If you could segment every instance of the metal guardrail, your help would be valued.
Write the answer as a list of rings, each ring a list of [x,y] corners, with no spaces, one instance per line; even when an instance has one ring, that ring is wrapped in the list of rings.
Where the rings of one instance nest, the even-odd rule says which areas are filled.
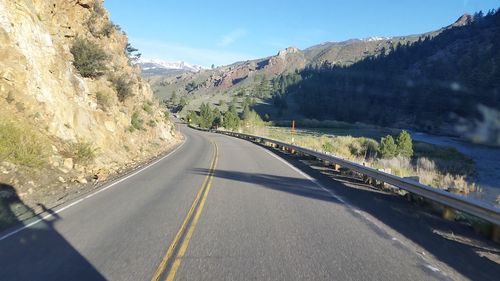
[[[214,131],[218,133],[236,137],[250,140],[256,142],[264,142],[274,144],[281,147],[299,152],[305,155],[313,156],[320,160],[323,160],[349,169],[377,180],[394,186],[409,192],[439,203],[443,205],[478,217],[496,225],[500,225],[500,208],[475,199],[469,198],[431,187],[412,180],[403,178],[390,174],[346,160],[333,156],[302,147],[290,144],[274,139],[253,135],[223,131]]]

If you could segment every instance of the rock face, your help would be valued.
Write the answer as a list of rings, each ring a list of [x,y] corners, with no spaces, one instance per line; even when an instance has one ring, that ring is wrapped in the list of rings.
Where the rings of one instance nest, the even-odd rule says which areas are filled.
[[[64,144],[82,141],[89,142],[98,152],[95,161],[96,165],[106,165],[110,163],[122,163],[158,152],[163,143],[171,143],[175,137],[172,123],[164,119],[157,103],[152,102],[152,92],[148,84],[140,79],[140,70],[132,65],[124,50],[128,41],[126,35],[110,22],[107,12],[102,5],[102,0],[46,0],[42,1],[20,0],[0,0],[0,94],[1,120],[8,120],[29,125],[50,138],[59,149]],[[86,39],[100,46],[107,54],[105,75],[92,79],[82,77],[72,63],[74,59],[70,49],[77,37]],[[129,86],[132,95],[123,102],[118,101],[114,82],[118,78],[124,78]],[[144,124],[143,129],[130,132],[131,117],[135,111]],[[108,96],[106,110],[99,105],[98,94]],[[152,110],[143,110],[145,102]]]
[[[219,75],[211,76],[211,81],[207,81],[203,84],[207,87],[212,87],[225,89],[229,88],[250,77],[254,74],[258,72],[267,76],[270,77],[289,71],[293,71],[297,69],[301,69],[305,67],[306,61],[302,52],[298,49],[294,47],[289,47],[279,51],[277,55],[269,57],[264,59],[244,62],[245,63],[238,63],[231,66],[222,67],[218,69]]]

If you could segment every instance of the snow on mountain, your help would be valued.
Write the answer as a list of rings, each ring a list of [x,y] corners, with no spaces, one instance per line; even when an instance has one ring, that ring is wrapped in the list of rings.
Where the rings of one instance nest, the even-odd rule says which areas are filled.
[[[182,61],[176,61],[172,62],[155,59],[141,59],[137,62],[143,71],[149,71],[176,70],[180,70],[193,72],[197,72],[205,68],[201,66],[187,63]]]
[[[390,37],[386,37],[372,36],[374,37],[370,37],[362,39],[362,41],[369,42],[376,41],[387,40],[392,38]]]

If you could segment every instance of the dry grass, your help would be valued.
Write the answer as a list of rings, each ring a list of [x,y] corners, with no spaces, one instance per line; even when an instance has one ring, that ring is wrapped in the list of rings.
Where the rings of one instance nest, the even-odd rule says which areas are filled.
[[[63,151],[60,153],[65,157],[73,159],[75,163],[82,164],[87,164],[92,162],[95,158],[98,150],[94,147],[92,143],[81,140],[76,141],[78,142],[71,142],[66,144]]]
[[[424,184],[458,193],[465,194],[478,191],[477,186],[467,182],[466,177],[474,172],[474,164],[472,160],[466,157],[453,148],[445,148],[429,144],[416,142],[414,145],[415,155],[412,159],[399,156],[388,159],[380,159],[378,151],[379,143],[372,139],[363,137],[341,136],[336,136],[321,134],[303,134],[299,133],[294,136],[294,143],[301,146],[324,152],[355,162],[384,170],[401,177],[417,176],[420,182]],[[269,127],[259,129],[260,133],[254,133],[290,143],[292,139],[291,130],[286,128]]]
[[[49,145],[49,141],[39,132],[27,126],[12,122],[0,121],[0,162],[5,161],[33,168],[41,168],[45,161]]]

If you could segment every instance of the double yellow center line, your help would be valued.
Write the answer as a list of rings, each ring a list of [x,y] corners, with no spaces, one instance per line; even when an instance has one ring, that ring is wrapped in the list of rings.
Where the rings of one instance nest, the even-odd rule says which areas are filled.
[[[191,238],[204,206],[208,194],[210,190],[214,172],[218,161],[218,145],[213,141],[214,149],[214,155],[208,174],[205,179],[201,188],[198,193],[181,226],[151,280],[154,281],[159,281],[161,277],[167,275],[165,280],[169,281],[173,280],[180,265],[182,258],[186,252]],[[164,274],[167,268],[170,269]]]

